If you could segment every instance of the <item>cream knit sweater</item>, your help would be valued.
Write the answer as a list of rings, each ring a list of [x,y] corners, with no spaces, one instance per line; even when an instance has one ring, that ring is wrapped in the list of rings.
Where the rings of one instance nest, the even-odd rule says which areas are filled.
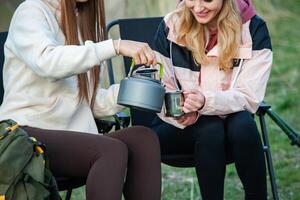
[[[107,89],[98,89],[95,105],[92,111],[87,102],[82,102],[78,103],[77,97],[78,91],[76,74],[86,72],[95,65],[99,65],[103,60],[108,59],[116,55],[112,40],[109,40],[98,43],[87,41],[81,46],[64,46],[64,36],[59,26],[60,6],[60,0],[26,0],[17,9],[12,19],[7,40],[5,44],[5,60],[3,72],[4,90],[5,90],[4,99],[0,109],[0,120],[8,119],[12,119],[23,125],[45,129],[66,130],[93,133],[98,133],[97,128],[93,118],[112,115],[123,107],[116,105],[116,99],[119,87],[118,85],[114,85]]]

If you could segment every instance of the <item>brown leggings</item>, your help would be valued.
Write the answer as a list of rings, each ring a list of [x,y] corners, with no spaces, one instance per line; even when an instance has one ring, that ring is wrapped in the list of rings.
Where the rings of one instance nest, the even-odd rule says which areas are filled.
[[[106,136],[91,134],[67,131],[46,130],[28,127],[23,127],[29,134],[45,144],[46,146],[50,162],[50,168],[55,176],[61,176],[80,177],[87,178],[86,187],[86,200],[121,200],[122,190],[126,200],[159,200],[161,191],[161,181],[160,150],[159,143],[155,133],[150,129],[140,126],[136,126],[111,133]]]

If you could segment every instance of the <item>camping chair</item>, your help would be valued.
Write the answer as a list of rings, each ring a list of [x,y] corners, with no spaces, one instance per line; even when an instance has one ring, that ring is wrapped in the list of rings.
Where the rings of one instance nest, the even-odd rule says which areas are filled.
[[[86,180],[82,178],[64,177],[55,177],[58,187],[60,191],[64,191],[67,190],[67,192],[65,200],[70,200],[73,188],[74,189],[80,187],[84,185],[85,185]],[[7,32],[1,32],[0,35],[0,68],[1,72],[0,79],[0,105],[1,105],[3,98],[4,93],[3,84],[3,78],[2,74],[4,59],[4,44],[6,40],[7,36]]]
[[[163,18],[161,17],[152,17],[148,18],[119,19],[111,22],[107,25],[107,32],[109,33],[113,27],[118,26],[119,30],[120,38],[128,40],[133,40],[148,43],[153,49],[153,39],[159,24]],[[271,110],[271,106],[264,103],[262,103],[257,111],[256,115],[259,119],[263,143],[264,154],[265,154],[271,186],[273,198],[275,200],[279,199],[276,182],[269,142],[265,121],[265,114],[268,114],[271,118],[284,132],[292,140],[292,144],[297,144],[300,148],[300,138],[295,131],[291,128],[275,113]],[[194,162],[193,155],[188,154],[178,154],[176,155],[161,155],[162,162],[168,165],[176,167],[194,167]],[[142,125],[148,127],[150,127],[152,121],[156,115],[156,114],[130,108],[131,115],[132,125]],[[112,62],[113,61],[109,60],[108,65],[108,70],[110,81],[110,83],[114,83],[114,75],[112,66]],[[125,68],[125,74],[128,74],[130,68],[131,58],[123,57],[124,64]],[[232,156],[228,155],[229,159],[228,159],[227,163],[233,163]]]

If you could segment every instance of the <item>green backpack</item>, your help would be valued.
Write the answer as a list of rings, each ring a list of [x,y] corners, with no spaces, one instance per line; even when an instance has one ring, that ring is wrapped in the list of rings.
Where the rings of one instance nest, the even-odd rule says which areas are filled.
[[[49,170],[48,160],[44,152],[45,148],[38,142],[34,138],[30,138],[25,131],[20,128],[17,123],[11,120],[0,121],[0,200],[57,200],[61,199],[59,195],[56,183],[54,178]]]

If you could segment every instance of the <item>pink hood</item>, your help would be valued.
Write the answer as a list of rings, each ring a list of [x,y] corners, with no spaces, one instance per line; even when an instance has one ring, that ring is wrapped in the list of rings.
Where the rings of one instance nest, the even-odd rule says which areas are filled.
[[[236,0],[239,8],[240,10],[242,21],[243,24],[249,20],[254,16],[256,15],[255,10],[252,3],[252,0]],[[217,31],[216,32],[212,32],[208,33],[210,34],[209,39],[210,37],[208,44],[206,48],[207,51],[210,51],[217,43]]]
[[[237,0],[237,3],[239,7],[241,14],[243,24],[244,23],[251,19],[256,13],[253,5],[252,0]]]

